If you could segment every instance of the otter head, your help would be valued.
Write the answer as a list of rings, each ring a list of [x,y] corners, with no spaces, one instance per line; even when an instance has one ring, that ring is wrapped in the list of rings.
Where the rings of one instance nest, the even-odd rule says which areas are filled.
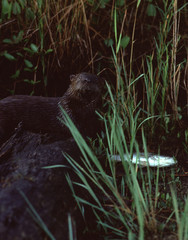
[[[90,102],[97,99],[101,94],[103,79],[93,74],[84,72],[76,75],[71,75],[70,78],[71,82],[70,87],[72,94],[73,92],[74,97],[81,100],[81,99],[86,102]]]

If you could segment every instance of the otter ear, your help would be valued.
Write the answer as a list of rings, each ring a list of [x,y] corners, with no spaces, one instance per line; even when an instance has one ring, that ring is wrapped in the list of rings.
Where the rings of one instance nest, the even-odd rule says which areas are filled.
[[[71,82],[75,79],[75,75],[70,75],[70,80]]]

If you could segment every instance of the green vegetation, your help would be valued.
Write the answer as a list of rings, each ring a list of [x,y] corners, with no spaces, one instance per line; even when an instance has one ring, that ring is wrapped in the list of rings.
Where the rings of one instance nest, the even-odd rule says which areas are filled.
[[[142,169],[137,165],[133,165],[128,161],[124,161],[123,154],[126,153],[131,158],[134,149],[139,154],[139,145],[136,139],[137,123],[137,117],[133,118],[134,127],[131,132],[132,134],[128,144],[124,133],[123,120],[113,104],[114,100],[109,88],[109,94],[112,98],[112,112],[105,117],[100,116],[105,124],[105,132],[103,136],[97,138],[98,146],[93,143],[90,147],[80,134],[64,110],[62,110],[64,115],[66,116],[65,121],[78,145],[82,154],[81,163],[65,154],[65,156],[79,178],[81,180],[73,183],[67,174],[67,180],[84,218],[88,208],[93,210],[97,225],[92,227],[92,232],[97,232],[103,236],[103,239],[150,239],[151,235],[158,239],[165,239],[169,234],[176,235],[178,239],[186,240],[188,236],[188,226],[186,218],[188,211],[188,198],[185,193],[181,198],[177,196],[177,191],[176,187],[181,185],[179,178],[174,176],[177,171],[175,168],[166,171],[159,168],[154,169],[147,167],[147,169]],[[148,154],[146,140],[142,129],[142,143],[146,157]],[[121,156],[122,162],[118,164],[112,160],[111,156],[118,153]],[[81,197],[79,193],[85,191],[85,197]]]
[[[180,2],[176,0],[172,1],[161,0],[157,1],[150,0],[136,1],[85,0],[53,1],[2,0],[1,7],[0,30],[0,67],[2,75],[0,82],[3,90],[17,94],[20,84],[30,84],[29,93],[33,94],[39,87],[46,90],[39,93],[50,94],[47,89],[51,76],[58,76],[60,70],[64,72],[64,77],[73,73],[83,71],[91,71],[103,75],[106,79],[106,86],[107,92],[104,99],[105,114],[100,111],[99,116],[104,124],[104,131],[89,146],[67,117],[66,121],[83,155],[81,164],[66,155],[67,159],[79,177],[81,182],[73,183],[68,175],[66,176],[84,218],[84,207],[92,209],[97,224],[92,230],[98,232],[108,239],[150,239],[151,234],[161,239],[167,234],[173,234],[180,240],[188,240],[188,223],[186,219],[188,212],[188,203],[187,194],[183,195],[175,188],[181,186],[181,182],[178,176],[178,171],[184,171],[180,168],[170,170],[166,173],[163,169],[148,169],[144,170],[123,161],[123,154],[127,153],[131,157],[134,151],[138,154],[143,150],[147,157],[148,149],[160,153],[176,156],[178,151],[188,155],[188,130],[187,126],[188,114],[188,61],[188,5],[186,0]],[[75,186],[85,189],[87,195],[91,196],[91,201],[79,196],[75,190]],[[111,160],[111,155],[120,154],[122,161],[119,165]],[[10,66],[10,72],[3,68],[7,61]],[[74,238],[69,224],[70,239]],[[121,167],[121,174],[117,171]]]

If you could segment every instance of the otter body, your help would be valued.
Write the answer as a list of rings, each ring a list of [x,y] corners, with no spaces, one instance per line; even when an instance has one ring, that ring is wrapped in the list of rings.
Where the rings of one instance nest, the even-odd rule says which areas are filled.
[[[100,101],[101,97],[101,79],[95,75],[87,73],[82,73],[70,76],[71,83],[69,87],[63,96],[58,98],[20,95],[11,96],[1,100],[0,103],[0,141],[11,134],[20,122],[21,122],[24,129],[36,132],[57,133],[65,133],[69,130],[61,123],[58,117],[63,117],[61,114],[60,105],[66,111],[79,130],[83,132],[87,132],[87,126],[91,124],[91,123],[95,117],[95,111]]]

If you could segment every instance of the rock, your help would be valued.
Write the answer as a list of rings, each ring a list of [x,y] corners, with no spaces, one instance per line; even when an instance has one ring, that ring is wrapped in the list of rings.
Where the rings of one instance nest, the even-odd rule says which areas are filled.
[[[47,135],[42,135],[38,133],[24,132],[20,132],[13,135],[0,149],[0,174],[1,178],[0,185],[0,239],[13,240],[38,240],[47,239],[47,232],[45,232],[39,221],[40,217],[56,240],[60,239],[63,240],[69,239],[68,234],[68,215],[73,223],[73,228],[75,232],[74,222],[77,229],[84,229],[85,225],[81,217],[80,211],[75,202],[71,191],[66,179],[66,174],[70,174],[73,178],[77,179],[67,161],[63,155],[62,151],[67,153],[79,161],[79,151],[76,144],[72,138],[64,140],[52,139]],[[65,165],[68,167],[47,169],[42,168],[50,165]],[[27,198],[30,203],[32,207],[28,205]],[[33,212],[36,211],[36,216]]]

